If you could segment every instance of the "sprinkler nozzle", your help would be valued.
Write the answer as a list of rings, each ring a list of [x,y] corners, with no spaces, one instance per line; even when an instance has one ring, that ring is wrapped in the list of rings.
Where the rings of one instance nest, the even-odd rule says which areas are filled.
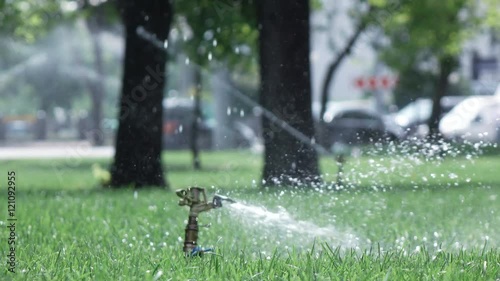
[[[231,203],[235,203],[237,202],[228,197],[216,194],[214,196],[212,204],[214,205],[214,208],[222,207],[222,201],[226,201]]]

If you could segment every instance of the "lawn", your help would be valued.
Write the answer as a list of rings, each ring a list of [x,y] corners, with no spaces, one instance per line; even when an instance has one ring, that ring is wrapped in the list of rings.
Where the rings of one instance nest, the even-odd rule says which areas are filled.
[[[500,156],[493,154],[479,157],[467,154],[444,158],[393,153],[369,153],[359,158],[349,159],[345,167],[344,187],[339,190],[329,183],[320,189],[293,189],[263,190],[258,188],[262,157],[246,151],[202,153],[203,171],[195,172],[191,169],[189,152],[167,152],[164,158],[171,190],[193,186],[205,186],[210,197],[217,192],[231,197],[240,203],[201,214],[200,224],[211,223],[211,227],[201,229],[199,239],[200,245],[214,247],[217,251],[202,258],[186,259],[182,254],[182,244],[188,209],[177,205],[178,197],[171,191],[149,189],[141,190],[106,190],[98,187],[99,179],[93,175],[92,168],[96,162],[104,169],[110,162],[106,159],[77,159],[4,161],[0,165],[3,184],[7,181],[6,170],[16,171],[16,211],[17,257],[16,274],[7,272],[8,228],[5,184],[2,194],[2,237],[0,245],[2,266],[0,280],[498,280],[500,276],[500,173]],[[321,164],[326,183],[335,181],[336,168],[334,160],[324,157]]]

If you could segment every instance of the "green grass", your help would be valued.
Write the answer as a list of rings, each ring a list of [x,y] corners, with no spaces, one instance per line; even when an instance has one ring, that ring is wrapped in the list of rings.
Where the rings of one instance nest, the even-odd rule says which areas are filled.
[[[190,155],[186,152],[170,152],[164,155],[171,190],[196,185],[206,187],[210,197],[218,191],[248,205],[264,207],[275,214],[283,214],[283,207],[291,217],[282,219],[284,223],[293,222],[302,229],[292,231],[277,220],[270,224],[250,218],[228,206],[200,215],[200,224],[212,223],[211,228],[200,230],[199,243],[204,246],[215,246],[216,253],[201,258],[185,259],[181,250],[188,209],[177,206],[177,198],[173,192],[160,190],[103,190],[98,187],[98,181],[92,174],[92,164],[98,163],[105,168],[110,162],[104,159],[90,160],[73,159],[6,161],[0,163],[1,182],[6,183],[6,170],[14,170],[17,174],[17,274],[6,273],[7,234],[5,185],[1,197],[2,227],[0,245],[1,259],[0,280],[398,280],[498,280],[500,276],[500,192],[500,158],[494,154],[472,159],[462,156],[431,161],[425,158],[412,159],[395,155],[375,155],[349,160],[346,165],[345,187],[338,191],[327,188],[320,190],[258,190],[262,157],[245,152],[212,152],[203,154],[204,171],[193,172],[190,167]],[[335,179],[336,167],[331,159],[323,158],[322,171],[327,182]],[[328,235],[312,235],[326,230]]]

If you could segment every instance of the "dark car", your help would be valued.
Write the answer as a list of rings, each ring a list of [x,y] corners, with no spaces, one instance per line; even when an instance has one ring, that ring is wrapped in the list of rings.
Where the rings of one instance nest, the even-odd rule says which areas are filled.
[[[331,118],[325,118],[325,124],[320,126],[322,140],[319,141],[327,147],[331,147],[335,143],[342,143],[350,145],[360,145],[373,143],[379,141],[395,141],[399,140],[403,132],[401,128],[385,119],[384,116],[373,111],[363,108],[338,110]]]
[[[164,103],[163,128],[163,145],[164,149],[186,149],[190,147],[191,134],[194,117],[194,103],[191,99],[169,98]],[[206,111],[204,111],[200,122],[199,123],[199,131],[198,142],[199,148],[204,149],[212,148],[212,127],[206,117]]]

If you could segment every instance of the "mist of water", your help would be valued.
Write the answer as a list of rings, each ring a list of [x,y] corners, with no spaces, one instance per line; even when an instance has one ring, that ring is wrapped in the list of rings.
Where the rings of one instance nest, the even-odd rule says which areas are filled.
[[[2,64],[3,71],[0,74],[0,90],[5,90],[9,84],[20,83],[26,83],[18,78],[25,73],[31,73],[37,76],[43,75],[54,65],[58,65],[61,71],[56,74],[63,78],[79,81],[83,78],[91,80],[102,80],[110,87],[117,89],[119,85],[118,73],[113,73],[115,76],[109,76],[101,77],[93,67],[93,57],[87,58],[90,51],[90,45],[89,41],[90,31],[85,30],[83,22],[78,21],[75,25],[62,24],[51,30],[46,37],[38,41],[33,45],[17,41],[8,37],[2,39],[7,42],[1,43],[7,55],[12,57],[9,64]],[[114,32],[103,30],[99,33],[102,48],[107,60],[111,60],[115,63],[120,61],[123,55],[123,39],[119,32]],[[117,72],[118,70],[109,68],[108,72],[111,70]]]
[[[469,165],[474,165],[475,161],[488,149],[497,147],[496,143],[481,142],[473,143],[466,141],[460,142],[450,142],[442,139],[437,141],[431,142],[426,139],[413,138],[397,143],[392,142],[387,144],[377,143],[368,151],[360,152],[347,160],[351,167],[350,169],[344,172],[343,184],[340,188],[344,188],[355,189],[368,179],[370,179],[371,186],[375,191],[390,189],[397,186],[398,182],[392,182],[394,174],[402,179],[407,178],[415,188],[426,185],[429,180],[437,178],[447,179],[445,187],[458,186],[462,181],[470,182],[471,178],[463,178],[463,173]],[[441,167],[444,163],[449,163],[451,159],[462,161],[462,166],[449,166],[445,174],[436,174],[435,168]],[[361,162],[361,155],[369,158],[368,163],[371,169],[360,171],[358,168]],[[415,171],[416,168],[420,168],[419,173],[420,179],[416,180],[410,180],[416,176]]]
[[[360,244],[360,239],[357,235],[346,229],[340,229],[332,225],[320,226],[311,221],[300,220],[296,219],[284,208],[279,206],[277,211],[270,211],[263,207],[239,202],[228,205],[229,212],[233,220],[240,223],[248,229],[257,229],[267,240],[274,241],[281,246],[288,248],[295,247],[293,248],[309,247],[314,243],[319,243],[326,242],[330,245],[347,249],[359,248]]]

